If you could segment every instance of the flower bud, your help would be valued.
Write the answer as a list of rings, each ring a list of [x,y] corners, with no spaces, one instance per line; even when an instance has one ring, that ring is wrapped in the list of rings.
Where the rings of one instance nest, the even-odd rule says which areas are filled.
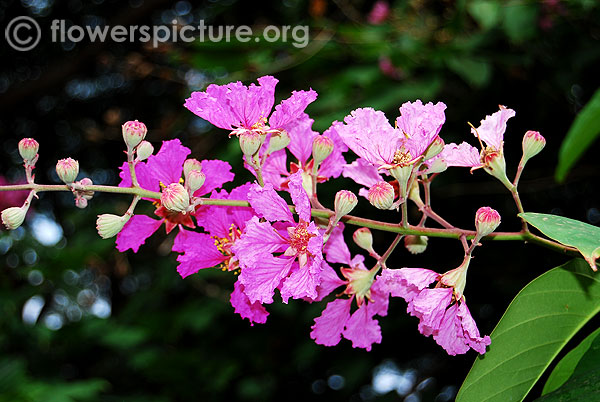
[[[122,133],[124,141],[127,146],[129,150],[133,150],[145,138],[147,131],[146,125],[144,123],[136,121],[129,121],[122,125]]]
[[[59,178],[65,183],[69,184],[74,182],[79,172],[79,163],[75,160],[69,157],[69,158],[58,160],[56,167],[56,172]]]
[[[412,235],[407,235],[404,239],[404,243],[407,250],[412,254],[421,254],[426,250],[428,242],[428,236]]]
[[[371,232],[368,228],[363,227],[356,230],[353,234],[353,241],[360,247],[370,253],[374,253],[373,248],[373,238]]]
[[[538,154],[546,146],[546,141],[544,137],[538,132],[529,130],[524,135],[522,144],[523,150],[523,165],[532,157]]]
[[[335,212],[336,218],[340,218],[345,215],[349,214],[356,206],[358,202],[357,196],[350,191],[346,190],[341,190],[336,193],[334,205]]]
[[[172,211],[185,213],[189,205],[189,195],[186,189],[181,184],[177,183],[170,183],[167,187],[163,189],[161,196],[161,204],[167,209]]]
[[[436,136],[434,140],[429,146],[425,152],[424,156],[424,160],[428,160],[436,156],[441,153],[445,145],[444,141],[440,136]]]
[[[506,162],[503,154],[499,151],[493,151],[489,152],[485,151],[481,161],[484,166],[484,170],[489,174],[501,181],[508,189],[512,189],[513,185],[508,179],[506,175]]]
[[[5,225],[7,229],[12,230],[16,229],[21,226],[24,221],[27,211],[27,209],[23,207],[11,207],[2,211],[1,216],[2,221],[4,225]]]
[[[388,210],[392,207],[394,200],[394,189],[392,185],[384,181],[379,181],[371,187],[368,191],[367,197],[370,203],[374,206],[379,209]]]
[[[18,145],[18,149],[21,156],[26,163],[31,163],[37,156],[39,148],[39,143],[35,140],[31,138],[24,138],[19,141]]]
[[[185,160],[183,167],[184,176],[186,179],[189,173],[189,172],[193,170],[202,171],[202,163],[197,160],[192,158],[190,159]]]
[[[238,136],[240,147],[244,155],[250,157],[257,153],[264,141],[265,137],[257,132],[251,131],[246,131]]]
[[[112,214],[103,214],[98,216],[96,223],[96,227],[99,234],[101,238],[106,239],[110,238],[116,235],[123,229],[124,226],[128,221],[131,215],[119,216]]]
[[[334,147],[334,143],[332,139],[328,137],[321,135],[317,135],[313,140],[312,149],[312,153],[313,159],[316,164],[319,164],[325,160],[333,151]]]
[[[494,231],[499,225],[501,220],[499,213],[495,210],[489,207],[482,207],[477,210],[475,220],[475,224],[477,233],[477,237],[481,238],[488,235]]]
[[[205,181],[206,177],[204,173],[200,171],[196,170],[191,170],[186,177],[185,181],[185,185],[191,195],[193,195],[197,190],[201,188]]]
[[[283,149],[288,146],[291,140],[289,136],[285,130],[280,130],[278,134],[272,134],[270,138],[269,146],[268,151],[270,153]]]
[[[154,148],[150,142],[146,141],[142,141],[138,146],[136,149],[136,155],[137,153],[136,160],[139,161],[143,161],[153,154],[154,150]]]

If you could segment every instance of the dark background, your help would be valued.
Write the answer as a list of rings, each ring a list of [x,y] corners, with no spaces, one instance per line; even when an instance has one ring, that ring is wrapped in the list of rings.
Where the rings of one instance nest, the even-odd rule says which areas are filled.
[[[466,122],[476,124],[502,104],[518,112],[509,122],[504,146],[511,179],[521,154],[521,137],[526,130],[539,130],[547,140],[546,149],[528,163],[520,188],[525,210],[563,215],[597,225],[600,220],[597,143],[592,145],[561,185],[554,180],[558,149],[574,117],[600,85],[600,7],[593,1],[392,1],[390,15],[380,24],[369,23],[370,1],[321,0],[272,2],[214,1],[196,2],[148,1],[0,0],[0,27],[19,15],[33,16],[44,32],[39,46],[28,52],[16,52],[1,39],[0,94],[1,175],[10,183],[24,180],[16,143],[23,137],[33,137],[41,143],[36,175],[38,183],[58,183],[54,170],[55,160],[69,156],[79,160],[82,174],[99,184],[118,184],[117,167],[124,161],[120,124],[135,118],[149,126],[148,138],[158,150],[160,141],[179,137],[197,159],[220,158],[233,164],[237,185],[251,178],[241,165],[239,148],[226,134],[182,108],[186,96],[211,84],[241,80],[248,83],[268,73],[281,80],[276,89],[276,103],[295,89],[315,88],[320,98],[306,109],[321,132],[356,108],[371,105],[393,119],[403,101],[444,101],[447,119],[440,135],[448,142],[474,141]],[[406,315],[404,301],[392,299],[388,316],[380,319],[384,341],[370,352],[352,348],[346,339],[333,349],[317,345],[309,338],[310,326],[325,304],[272,304],[267,324],[251,327],[234,314],[228,300],[234,278],[210,268],[184,280],[177,275],[175,256],[169,252],[173,239],[161,229],[137,253],[117,253],[113,240],[102,241],[94,230],[96,214],[125,211],[129,198],[97,194],[86,210],[75,209],[70,194],[42,194],[34,204],[24,228],[0,234],[0,400],[14,401],[329,400],[370,400],[451,401],[477,355],[450,357],[431,339],[417,333],[417,320]],[[64,19],[78,25],[139,25],[178,24],[238,25],[309,25],[311,40],[307,47],[299,50],[288,43],[168,43],[155,48],[139,43],[52,43],[49,32],[52,19]],[[476,251],[465,292],[470,309],[482,333],[489,334],[518,290],[539,274],[566,261],[563,256],[530,244],[490,242]],[[509,194],[487,174],[452,168],[433,183],[434,209],[457,226],[471,228],[476,209],[486,204],[500,211],[504,220],[499,230],[519,230],[516,210]],[[459,242],[432,238],[426,253],[415,257],[399,248],[389,260],[390,267],[423,267],[443,272],[458,266],[463,256]],[[331,206],[334,193],[341,188],[358,189],[350,180],[338,179],[322,187],[323,203]],[[362,200],[355,214],[384,220],[388,218]],[[374,232],[377,250],[384,251],[392,238],[390,234]],[[43,304],[40,313],[24,319],[25,307]],[[18,204],[0,192],[1,208]],[[152,213],[151,205],[137,210]]]

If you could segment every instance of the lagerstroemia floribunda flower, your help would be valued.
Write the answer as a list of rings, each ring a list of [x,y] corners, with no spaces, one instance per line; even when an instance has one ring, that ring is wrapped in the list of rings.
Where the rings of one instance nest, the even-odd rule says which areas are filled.
[[[295,221],[284,199],[278,195],[270,184],[266,184],[264,188],[254,184],[247,193],[250,203],[257,215],[247,222],[245,231],[232,248],[239,261],[241,269],[239,280],[244,286],[244,291],[251,302],[272,303],[275,288],[279,288],[283,301],[287,303],[289,298],[308,298],[313,299],[317,297],[317,287],[321,281],[323,236],[314,222],[312,222],[309,198],[302,186],[302,173],[296,173],[290,176],[289,190],[298,215],[298,222]],[[262,222],[258,217],[266,219]]]
[[[241,135],[252,132],[260,134],[275,133],[303,113],[307,105],[316,99],[317,93],[311,89],[307,91],[294,91],[290,97],[275,107],[275,111],[271,113],[274,102],[274,91],[278,80],[271,76],[258,77],[258,85],[252,84],[245,86],[240,81],[223,85],[210,84],[204,92],[193,92],[184,105],[187,109],[216,126],[231,131],[231,135]]]
[[[326,263],[323,272],[323,284],[318,301],[340,286],[347,285],[343,293],[350,296],[338,298],[328,303],[320,316],[316,318],[310,336],[318,344],[326,346],[333,346],[339,343],[342,336],[351,341],[354,347],[363,348],[370,352],[373,343],[380,343],[382,338],[380,326],[374,316],[386,316],[388,307],[388,292],[382,289],[379,277],[375,277],[377,270],[368,270],[364,265],[364,256],[358,255],[352,259],[342,234],[343,227],[334,230],[325,248],[328,262],[345,264],[342,273],[346,280],[341,280]],[[358,308],[351,313],[354,300]]]
[[[434,156],[425,153],[437,138],[445,119],[444,112],[447,106],[440,101],[436,104],[428,103],[424,105],[418,99],[415,103],[407,102],[400,107],[400,115],[396,121],[396,128],[392,127],[383,112],[368,108],[357,109],[344,119],[345,124],[337,127],[337,131],[347,146],[355,152],[358,156],[374,166],[379,170],[386,169],[398,180],[401,195],[406,195],[408,181],[414,169],[424,160]],[[373,173],[369,173],[367,177],[357,176],[356,181],[364,184],[366,179],[372,180]],[[357,175],[357,170],[348,170],[344,173],[351,178]]]
[[[163,141],[162,147],[156,155],[151,155],[146,162],[138,162],[135,167],[136,176],[140,187],[153,191],[160,191],[161,186],[166,187],[172,184],[181,182],[184,162],[191,151],[186,147],[182,146],[180,140]],[[118,250],[122,252],[131,248],[136,253],[145,240],[149,237],[164,223],[168,233],[178,226],[183,226],[194,229],[195,225],[190,214],[170,211],[158,202],[155,214],[162,219],[157,220],[144,215],[133,215],[117,236],[116,244]],[[202,170],[206,178],[203,184],[193,195],[200,196],[208,193],[232,180],[234,176],[228,163],[220,160],[205,160],[201,162]],[[132,181],[128,165],[124,162],[120,174],[121,180],[120,187],[132,187]]]
[[[388,292],[393,296],[403,297],[408,303],[407,312],[420,320],[418,328],[423,335],[430,336],[451,355],[462,354],[472,348],[481,354],[485,354],[486,348],[491,342],[489,336],[481,337],[476,325],[467,307],[463,294],[465,270],[463,266],[442,275],[430,270],[419,268],[385,269],[381,275],[382,289]],[[434,282],[438,282],[432,289],[431,286]]]

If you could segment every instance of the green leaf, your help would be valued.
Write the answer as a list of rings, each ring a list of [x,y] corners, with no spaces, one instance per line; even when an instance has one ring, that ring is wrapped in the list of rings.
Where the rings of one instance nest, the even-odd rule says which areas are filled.
[[[491,66],[489,62],[470,58],[468,57],[451,57],[446,60],[448,68],[457,74],[473,87],[481,87],[488,83],[491,76]]]
[[[506,35],[514,42],[520,43],[532,38],[537,33],[538,6],[533,3],[519,2],[512,2],[504,5],[504,12],[503,25]]]
[[[568,172],[585,151],[600,134],[600,89],[598,89],[587,104],[576,117],[560,147],[558,164],[555,175],[557,181],[561,182],[565,179]]]
[[[595,260],[600,256],[600,227],[595,226],[579,221],[564,217],[554,215],[537,213],[521,213],[519,216],[535,227],[548,237],[565,245],[577,248],[589,264],[595,272],[596,268]]]
[[[478,357],[459,391],[456,401],[460,402],[509,401],[518,401],[524,398],[559,352],[577,332],[583,326],[600,311],[600,278],[581,260],[573,260],[563,266],[552,269],[534,280],[521,290],[512,302],[491,335],[491,344],[487,353]]]
[[[579,362],[588,351],[594,341],[600,333],[600,328],[599,328],[587,337],[576,347],[563,357],[563,359],[559,362],[551,373],[544,386],[542,393],[543,396],[561,387],[573,374]]]
[[[469,13],[485,31],[497,25],[502,16],[500,12],[501,10],[499,2],[492,0],[478,0],[468,3],[467,8]]]
[[[538,402],[557,402],[580,401],[596,401],[600,400],[600,368],[596,367],[594,369],[573,377],[566,382],[564,386],[555,391],[535,400]]]

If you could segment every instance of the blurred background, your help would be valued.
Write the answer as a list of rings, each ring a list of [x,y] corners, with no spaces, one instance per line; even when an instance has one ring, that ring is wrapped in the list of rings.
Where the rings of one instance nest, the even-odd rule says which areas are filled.
[[[25,181],[16,143],[23,137],[34,137],[40,144],[40,158],[35,171],[39,183],[58,183],[54,168],[57,159],[69,156],[79,160],[82,174],[98,184],[118,184],[118,169],[124,158],[120,126],[129,119],[144,121],[157,150],[162,140],[180,138],[196,159],[221,158],[233,164],[237,185],[252,179],[242,167],[238,141],[227,141],[227,133],[198,118],[181,105],[192,91],[204,90],[208,84],[240,80],[248,84],[266,73],[277,77],[276,102],[288,97],[292,90],[314,88],[320,96],[307,110],[321,132],[356,108],[370,106],[384,111],[391,121],[404,101],[443,101],[448,106],[441,136],[448,142],[473,141],[467,122],[475,124],[503,104],[518,112],[509,122],[505,142],[509,177],[513,177],[521,154],[521,138],[526,130],[539,130],[547,139],[547,148],[527,164],[520,190],[525,210],[562,215],[599,225],[598,143],[592,144],[562,184],[553,179],[558,150],[574,118],[600,85],[600,7],[596,1],[406,0],[391,1],[287,0],[277,2],[130,0],[0,0],[0,27],[18,16],[32,16],[44,32],[36,48],[19,53],[0,40],[3,63],[0,67],[0,180],[6,184]],[[370,352],[353,348],[346,339],[333,349],[317,345],[308,337],[314,317],[320,315],[325,303],[272,304],[267,324],[251,326],[234,314],[228,300],[235,277],[209,268],[184,280],[177,274],[175,256],[169,252],[174,238],[160,230],[136,253],[118,253],[112,240],[100,240],[95,231],[96,214],[124,212],[130,198],[98,194],[84,211],[76,209],[71,195],[43,193],[30,210],[25,226],[13,231],[0,230],[0,401],[126,401],[255,400],[452,401],[477,354],[450,357],[432,340],[417,333],[417,320],[406,315],[403,299],[392,299],[388,316],[379,320],[384,340]],[[465,292],[472,313],[482,333],[489,334],[516,293],[534,277],[567,260],[562,256],[530,244],[490,242],[476,251]],[[293,26],[310,26],[307,47],[280,42],[162,43],[156,48],[147,43],[52,42],[49,31],[53,19],[65,19],[67,26],[173,25],[175,29],[204,20],[206,25]],[[452,168],[433,183],[433,207],[455,225],[471,229],[476,208],[488,204],[504,216],[500,231],[520,230],[512,198],[499,183],[481,171]],[[423,267],[445,272],[462,262],[462,247],[454,240],[431,239],[426,253],[415,257],[400,247],[390,258],[390,267]],[[338,189],[358,189],[350,180],[339,179],[322,186],[323,204],[330,206]],[[0,209],[21,204],[24,194],[0,193]],[[391,220],[362,200],[355,215]],[[374,232],[377,250],[385,250],[392,236]],[[147,205],[137,210],[152,214],[153,207]]]

